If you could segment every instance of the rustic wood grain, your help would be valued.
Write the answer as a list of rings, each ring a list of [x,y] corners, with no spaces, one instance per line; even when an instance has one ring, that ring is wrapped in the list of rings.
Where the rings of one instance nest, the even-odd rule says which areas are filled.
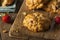
[[[13,39],[9,37],[8,33],[3,33],[3,29],[4,30],[10,31],[9,30],[12,24],[10,23],[6,23],[2,22],[1,16],[0,18],[0,31],[2,40],[13,40]],[[17,13],[11,13],[13,14],[9,14],[13,20],[14,18],[15,20],[16,14]]]

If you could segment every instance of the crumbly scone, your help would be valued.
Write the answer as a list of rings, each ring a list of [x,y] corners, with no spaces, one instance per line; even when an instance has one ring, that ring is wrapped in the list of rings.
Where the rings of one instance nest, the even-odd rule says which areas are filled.
[[[58,0],[57,7],[56,13],[57,12],[59,15],[60,13],[60,0]]]
[[[50,0],[26,0],[26,6],[30,9],[38,9],[43,7],[43,3],[44,4]]]
[[[36,32],[45,30],[49,29],[50,23],[51,25],[51,20],[50,19],[47,15],[42,13],[37,12],[35,13],[29,14],[25,17],[23,21],[23,25],[30,30]]]
[[[26,0],[26,6],[30,9],[40,9],[40,8],[50,13],[55,13],[56,12],[57,0]]]
[[[2,0],[2,6],[4,6],[12,4],[14,1],[15,0]]]
[[[50,3],[44,7],[44,10],[50,13],[55,13],[56,11],[57,1],[56,0],[52,0],[51,2],[50,0]]]
[[[57,11],[56,11],[59,15],[60,13],[60,9],[57,9]]]

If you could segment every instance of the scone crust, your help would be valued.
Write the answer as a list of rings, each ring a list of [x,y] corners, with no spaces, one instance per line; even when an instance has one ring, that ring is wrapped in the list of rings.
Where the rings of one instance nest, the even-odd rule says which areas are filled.
[[[44,5],[40,2],[42,2],[42,0],[26,0],[26,7],[27,5],[28,9],[32,10],[30,9],[37,9],[42,7]]]

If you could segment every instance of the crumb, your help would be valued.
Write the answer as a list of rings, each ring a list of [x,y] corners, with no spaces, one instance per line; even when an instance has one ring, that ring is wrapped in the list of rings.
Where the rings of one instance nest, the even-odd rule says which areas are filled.
[[[7,30],[3,30],[3,33],[8,33],[8,31]]]

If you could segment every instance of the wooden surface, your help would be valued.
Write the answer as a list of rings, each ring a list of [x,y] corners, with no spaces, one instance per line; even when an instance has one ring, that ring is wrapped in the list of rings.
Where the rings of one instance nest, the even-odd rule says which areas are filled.
[[[23,22],[22,18],[25,16],[22,16],[23,11],[24,12],[28,12],[29,11],[26,6],[24,1],[23,3],[20,10],[19,11],[19,12],[11,28],[9,33],[10,35],[10,37],[22,38],[28,40],[60,40],[60,25],[58,26],[57,24],[57,28],[51,31],[43,32],[35,33],[30,31],[23,27],[22,26],[22,20]],[[30,10],[30,12],[31,12],[31,11]],[[59,28],[59,29],[58,30],[58,28]],[[57,30],[56,31],[56,29],[57,29]],[[19,32],[16,32],[17,31]]]
[[[23,1],[24,0],[18,0],[16,9],[16,13],[10,13],[9,15],[11,16],[12,20],[12,22],[10,23],[3,23],[1,17],[0,18],[0,32],[1,36],[0,39],[5,40],[21,40],[23,39],[11,38],[10,38],[8,34],[9,32],[9,30],[15,19],[18,12]],[[7,30],[8,32],[7,33],[3,33],[3,30]]]
[[[12,24],[10,23],[3,23],[0,17],[0,28],[1,36],[2,40],[10,40],[9,39],[9,38],[8,33],[3,33],[3,29],[4,30],[10,31],[9,30]],[[16,14],[14,13],[15,14],[10,14],[12,19],[13,18],[15,19]],[[13,16],[13,15],[14,15],[15,16]],[[7,38],[8,38],[8,39],[7,39]]]

